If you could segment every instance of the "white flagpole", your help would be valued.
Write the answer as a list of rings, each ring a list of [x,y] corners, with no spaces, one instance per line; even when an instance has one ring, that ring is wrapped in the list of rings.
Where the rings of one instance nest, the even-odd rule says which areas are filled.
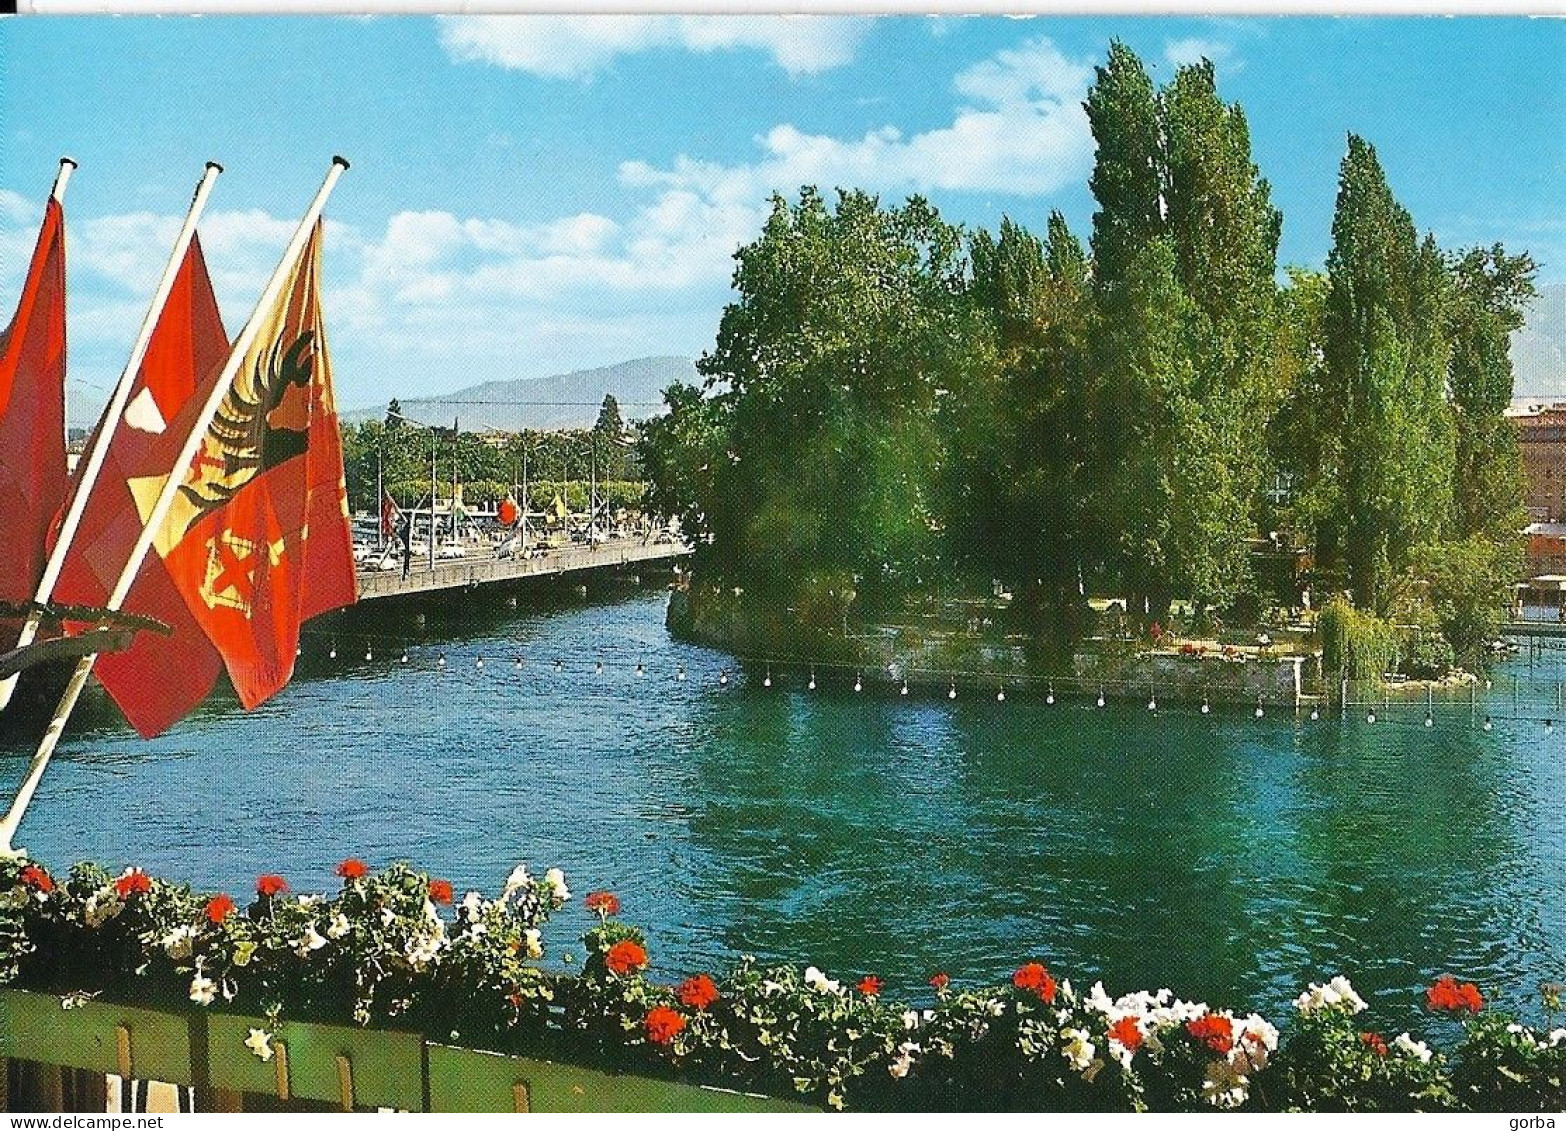
[[[210,161],[196,189],[187,215],[122,374],[99,423],[91,450],[87,454],[54,547],[35,594],[35,603],[41,605],[49,601],[104,461],[112,437],[139,373],[155,327],[169,296],[213,184],[223,168]],[[28,615],[15,646],[19,648],[30,644],[36,637],[43,619],[36,609]],[[13,675],[0,683],[0,712],[12,699],[19,675]],[[69,175],[66,159],[62,160],[61,177],[57,180],[54,195],[57,200]]]
[[[335,155],[325,180],[298,227],[232,350],[164,485],[106,606],[110,610],[120,609],[166,517],[205,434],[227,394],[244,359],[281,292],[307,242],[331,192],[349,162]],[[15,833],[96,660],[96,653],[83,657],[75,669],[10,808],[0,823],[0,854],[19,855],[11,846]]]
[[[65,156],[60,159],[58,172],[49,196],[58,203],[62,203],[67,184],[73,171],[77,168],[77,162],[69,156]]]

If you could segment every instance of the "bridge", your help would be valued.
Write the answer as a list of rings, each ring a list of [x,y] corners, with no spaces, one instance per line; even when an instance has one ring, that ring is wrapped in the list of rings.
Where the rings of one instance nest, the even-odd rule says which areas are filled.
[[[492,553],[430,563],[416,562],[404,577],[402,570],[360,570],[357,575],[359,601],[474,587],[485,584],[530,578],[553,577],[596,570],[652,563],[670,563],[691,553],[690,548],[680,541],[649,542],[613,539],[591,546],[580,544],[551,548],[535,547],[529,557],[497,558]]]

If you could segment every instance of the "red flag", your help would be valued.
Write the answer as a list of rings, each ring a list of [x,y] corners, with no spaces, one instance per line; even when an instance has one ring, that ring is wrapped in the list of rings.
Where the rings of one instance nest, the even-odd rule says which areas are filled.
[[[50,198],[14,318],[0,337],[0,533],[0,600],[21,604],[32,601],[48,557],[47,542],[50,528],[67,491],[64,391],[66,356],[64,234],[62,206]],[[0,648],[8,648],[16,638],[13,626],[0,628]]]
[[[342,456],[319,303],[319,250],[322,226],[318,223],[288,281],[240,364],[236,378],[205,436],[155,543],[187,605],[221,655],[243,705],[251,709],[284,687],[292,675],[301,621],[356,600],[356,590]]]
[[[396,521],[399,516],[399,511],[389,492],[383,492],[380,514],[380,533],[383,538],[392,538],[396,531]]]
[[[162,487],[226,359],[229,347],[198,239],[193,237],[152,335],[123,413],[117,421],[100,420],[98,429],[111,428],[110,446],[53,593],[60,603],[103,606],[114,587]],[[98,678],[130,722],[145,738],[162,732],[191,711],[211,691],[221,670],[221,658],[191,614],[158,555],[146,556],[123,606],[128,611],[152,616],[173,628],[172,636],[140,631],[128,652],[101,654],[94,668]]]

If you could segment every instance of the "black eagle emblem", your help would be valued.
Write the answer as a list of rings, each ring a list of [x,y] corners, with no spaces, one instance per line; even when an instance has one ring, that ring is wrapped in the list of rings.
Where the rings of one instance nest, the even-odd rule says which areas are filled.
[[[196,509],[189,526],[228,502],[259,474],[307,452],[315,355],[313,330],[304,330],[290,341],[278,338],[249,372],[241,372],[225,396],[206,435],[217,451],[198,458],[198,478],[181,486],[180,493]]]

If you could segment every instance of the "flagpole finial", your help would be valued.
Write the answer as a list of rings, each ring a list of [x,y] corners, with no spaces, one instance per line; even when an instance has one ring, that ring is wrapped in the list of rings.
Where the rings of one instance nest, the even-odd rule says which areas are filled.
[[[68,156],[62,156],[59,163],[59,168],[50,193],[50,198],[57,202],[63,201],[63,197],[67,183],[73,171],[78,167],[78,163],[72,158]]]
[[[332,159],[333,164],[339,165],[346,171],[350,166],[349,160],[339,155],[334,155]]]
[[[209,160],[205,164],[205,168],[209,169],[213,169],[220,173],[225,172],[223,165],[217,162]]]

